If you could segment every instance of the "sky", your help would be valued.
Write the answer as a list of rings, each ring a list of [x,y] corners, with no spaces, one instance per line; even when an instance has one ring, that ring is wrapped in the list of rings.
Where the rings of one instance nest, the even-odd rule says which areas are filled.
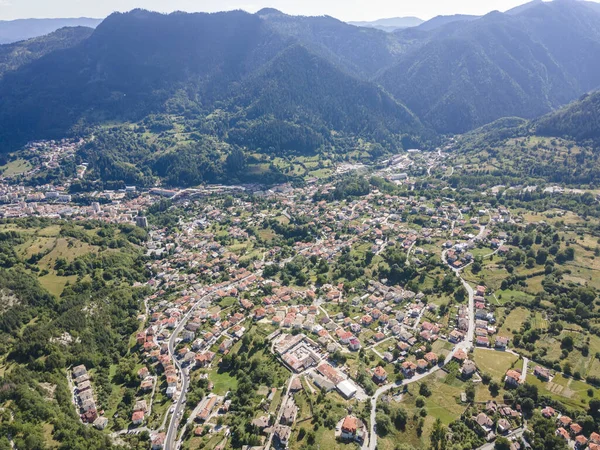
[[[0,0],[0,20],[11,20],[21,18],[47,18],[86,17],[103,18],[115,11],[126,11],[136,8],[142,8],[163,12],[171,12],[177,10],[192,12],[212,12],[236,9],[242,9],[252,13],[264,7],[272,7],[292,15],[329,15],[345,21],[375,20],[379,18],[413,16],[426,20],[437,15],[460,14],[473,14],[480,15],[495,10],[504,11],[526,2],[526,0]]]

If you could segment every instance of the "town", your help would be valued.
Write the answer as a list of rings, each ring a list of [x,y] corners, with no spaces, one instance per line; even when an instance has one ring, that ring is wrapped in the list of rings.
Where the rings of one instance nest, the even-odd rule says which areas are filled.
[[[532,328],[550,329],[546,313],[527,310],[526,301],[535,297],[517,288],[545,277],[549,252],[542,248],[547,235],[558,248],[554,255],[570,259],[553,225],[521,210],[512,210],[489,195],[459,199],[441,187],[431,173],[453,173],[452,163],[443,151],[428,153],[416,151],[386,161],[373,171],[373,182],[365,190],[361,174],[330,180],[310,180],[303,186],[213,186],[195,189],[135,188],[69,194],[68,186],[15,184],[14,175],[5,176],[0,187],[0,215],[8,224],[11,219],[34,217],[83,223],[91,221],[134,225],[147,231],[147,238],[141,245],[150,278],[143,284],[151,291],[140,306],[138,331],[132,336],[130,376],[125,384],[133,386],[135,394],[127,400],[125,418],[97,397],[94,368],[80,362],[67,373],[74,407],[82,422],[109,435],[116,443],[145,432],[153,449],[204,448],[296,448],[317,443],[323,448],[394,448],[393,441],[407,435],[412,443],[436,436],[437,430],[475,444],[472,448],[529,448],[537,417],[552,421],[555,435],[575,449],[600,449],[600,436],[592,423],[578,423],[573,410],[585,411],[586,403],[575,400],[583,389],[597,399],[600,393],[592,386],[597,354],[588,349],[587,373],[569,363],[551,363],[547,355],[526,344]],[[74,143],[58,142],[32,145],[44,154],[43,165],[62,164],[73,156]],[[165,203],[164,212],[178,217],[169,226],[157,221],[151,207]],[[535,234],[537,247],[522,258],[523,233]],[[599,337],[587,337],[588,347],[598,348]],[[506,279],[494,279],[494,271],[506,273]],[[460,417],[469,429],[454,427]],[[71,183],[86,170],[81,165]],[[36,174],[35,167],[17,176]],[[509,276],[523,268],[522,278]]]

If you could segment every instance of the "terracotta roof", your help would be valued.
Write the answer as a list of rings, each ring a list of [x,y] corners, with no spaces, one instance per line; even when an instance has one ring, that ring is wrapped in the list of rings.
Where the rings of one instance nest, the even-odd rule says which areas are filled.
[[[357,430],[357,418],[353,416],[346,416],[344,419],[342,426],[342,430],[352,433],[355,433]]]

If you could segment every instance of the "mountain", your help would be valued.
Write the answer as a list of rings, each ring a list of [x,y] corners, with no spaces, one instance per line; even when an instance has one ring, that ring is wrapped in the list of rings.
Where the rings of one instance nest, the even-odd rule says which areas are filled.
[[[600,90],[590,94],[586,94],[577,101],[572,103],[567,106],[533,121],[531,127],[534,133],[539,135],[569,138],[573,138],[579,141],[590,139],[600,143]]]
[[[459,14],[454,15],[443,15],[437,16],[429,20],[424,22],[418,26],[419,29],[425,31],[431,31],[452,23],[459,22],[467,22],[475,20],[480,18],[480,16]]]
[[[232,97],[231,104],[243,109],[243,116],[246,121],[251,121],[255,118],[270,117],[282,122],[260,121],[255,125],[251,122],[244,124],[255,145],[258,140],[264,141],[278,129],[271,131],[267,125],[273,124],[277,129],[283,123],[291,124],[315,131],[321,130],[322,136],[327,136],[330,130],[361,136],[394,146],[392,136],[396,134],[418,134],[424,131],[418,119],[409,110],[373,84],[359,80],[336,69],[334,65],[313,54],[300,44],[287,48],[265,67],[247,79],[238,90],[239,95]],[[262,133],[254,133],[253,126],[258,126]],[[265,148],[273,144],[261,143],[258,147]]]
[[[62,28],[47,35],[24,41],[4,45],[0,45],[0,79],[6,71],[15,70],[24,65],[42,57],[47,54],[60,50],[73,47],[92,35],[93,29],[85,27],[73,27],[71,28]]]
[[[516,15],[522,13],[530,8],[538,6],[543,3],[543,0],[533,0],[529,2],[518,6],[508,10],[504,13],[511,15]]]
[[[377,79],[388,91],[412,110],[424,121],[443,133],[458,133],[470,130],[501,117],[510,116],[533,118],[549,112],[600,85],[600,59],[590,55],[600,55],[600,16],[583,3],[562,0],[534,5],[517,14],[491,13],[479,19],[463,23],[459,26],[448,24],[433,32],[430,36],[401,57],[395,65],[384,72]]]
[[[386,18],[373,21],[361,21],[347,22],[351,25],[361,27],[374,28],[389,32],[399,29],[414,27],[421,25],[424,21],[416,17],[398,17],[394,18]]]
[[[367,79],[371,78],[380,70],[391,65],[404,50],[402,42],[395,35],[373,28],[362,28],[354,26],[328,16],[315,17],[291,16],[272,9],[258,11],[256,15],[262,19],[275,31],[281,35],[289,37],[301,43],[315,53],[331,61],[341,69],[351,74]]]
[[[0,44],[7,44],[45,35],[53,32],[61,28],[68,27],[83,27],[94,28],[103,20],[90,18],[68,18],[62,19],[21,19],[9,21],[0,21]]]
[[[102,22],[90,36],[74,46],[49,53],[4,75],[0,82],[0,141],[5,152],[33,139],[61,137],[74,130],[80,131],[104,122],[137,121],[156,113],[183,115],[196,126],[204,126],[206,116],[218,121],[219,139],[228,139],[226,129],[238,130],[235,143],[244,144],[245,131],[253,127],[286,126],[289,132],[291,125],[303,127],[302,133],[328,140],[333,130],[390,143],[391,137],[422,130],[421,122],[397,101],[368,81],[361,80],[339,69],[336,61],[330,62],[321,56],[327,51],[314,52],[318,39],[306,47],[290,33],[277,32],[286,19],[270,20],[240,11],[210,14],[175,13],[166,15],[139,10],[124,14],[115,13]],[[314,27],[317,38],[331,24],[354,30],[360,29],[329,18],[321,18]],[[367,34],[388,35],[377,30],[365,30]]]

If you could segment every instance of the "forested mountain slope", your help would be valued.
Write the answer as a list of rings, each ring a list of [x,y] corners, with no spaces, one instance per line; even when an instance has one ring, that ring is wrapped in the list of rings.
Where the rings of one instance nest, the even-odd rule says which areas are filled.
[[[79,27],[94,28],[102,21],[101,19],[85,18],[58,18],[56,19],[22,19],[7,21],[0,21],[0,44],[7,44],[20,41],[42,36],[48,34],[65,27]]]

